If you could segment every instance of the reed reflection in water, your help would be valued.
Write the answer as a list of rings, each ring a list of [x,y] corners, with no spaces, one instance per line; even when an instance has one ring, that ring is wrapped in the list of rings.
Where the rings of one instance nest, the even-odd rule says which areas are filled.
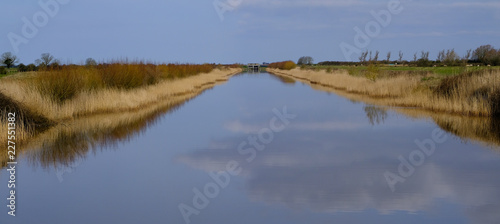
[[[61,124],[39,135],[26,146],[28,148],[26,152],[29,159],[34,166],[38,165],[44,168],[58,168],[70,166],[76,162],[83,160],[91,152],[95,153],[100,150],[116,148],[117,144],[129,141],[143,132],[149,127],[153,125],[163,116],[167,113],[175,111],[191,99],[195,95],[192,94],[188,95],[177,96],[168,101],[142,110],[125,112],[117,114],[104,114],[81,118],[76,120]]]
[[[139,110],[113,114],[103,114],[67,121],[40,134],[28,144],[23,152],[32,164],[50,171],[29,173],[31,168],[28,164],[21,171],[30,176],[23,184],[29,196],[19,200],[33,214],[40,210],[37,200],[58,209],[50,212],[51,208],[42,208],[43,214],[32,216],[44,221],[72,219],[74,214],[81,215],[74,223],[88,223],[108,217],[114,223],[135,223],[146,215],[147,222],[161,222],[182,223],[177,204],[191,202],[193,196],[192,187],[203,187],[209,177],[208,172],[224,170],[228,161],[239,161],[243,170],[239,176],[232,177],[231,182],[210,205],[200,216],[193,217],[193,223],[239,223],[265,223],[273,219],[278,223],[328,223],[356,221],[396,223],[409,222],[426,223],[495,223],[499,220],[500,182],[497,172],[500,168],[498,120],[437,114],[408,108],[381,107],[366,103],[365,99],[330,91],[326,94],[301,84],[287,85],[293,81],[276,78],[268,74],[236,75],[228,84],[217,88],[196,100],[190,101],[196,94],[176,96],[174,100]],[[413,140],[427,138],[435,128],[440,128],[455,136],[439,146],[434,154],[409,178],[398,186],[396,193],[391,191],[383,175],[385,171],[396,171],[399,165],[398,157],[418,148]],[[267,126],[274,106],[288,105],[289,112],[299,116],[284,131],[277,134],[272,142],[250,163],[237,151],[238,145],[250,135]],[[64,170],[81,164],[81,169],[70,176],[62,183],[58,183],[50,169]],[[164,116],[171,121],[168,125],[154,125]],[[99,214],[95,216],[88,216],[88,211]],[[29,223],[23,218],[16,223]],[[98,181],[100,185],[96,188],[93,181]],[[179,113],[168,114],[180,108]],[[104,199],[104,205],[95,203]],[[117,150],[109,153],[100,150]],[[149,205],[137,207],[137,203]]]

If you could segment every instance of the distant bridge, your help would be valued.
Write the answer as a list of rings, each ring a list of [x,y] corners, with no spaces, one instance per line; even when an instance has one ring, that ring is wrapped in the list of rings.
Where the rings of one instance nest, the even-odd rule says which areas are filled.
[[[251,72],[259,72],[260,70],[261,65],[258,63],[248,63],[248,71]]]

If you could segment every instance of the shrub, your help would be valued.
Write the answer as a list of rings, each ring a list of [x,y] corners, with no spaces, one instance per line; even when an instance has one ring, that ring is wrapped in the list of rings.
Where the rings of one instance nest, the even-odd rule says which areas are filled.
[[[207,73],[212,71],[216,66],[213,64],[191,65],[193,64],[162,64],[157,67],[158,72],[159,70],[159,75],[163,78],[171,79],[172,78],[180,78],[195,75],[202,73]]]
[[[463,73],[463,74],[443,79],[434,90],[435,95],[449,99],[456,99],[464,101],[478,102],[482,102],[488,105],[489,109],[489,112],[484,112],[495,117],[500,117],[500,85],[498,85],[498,78],[497,78],[499,70],[489,69],[485,70],[475,71]]]
[[[20,126],[25,130],[32,130],[38,132],[45,130],[51,126],[54,123],[41,115],[33,112],[25,107],[22,103],[17,102],[11,98],[5,95],[4,93],[0,92],[0,122],[7,122],[7,111],[10,112],[16,113],[17,118],[16,121],[16,126]]]
[[[236,63],[234,64],[227,65],[224,67],[233,68],[241,68],[244,66],[241,64]]]
[[[61,104],[65,101],[74,97],[84,88],[84,84],[82,76],[78,73],[74,71],[69,70],[60,70],[58,71],[46,71],[38,73],[33,80],[33,84],[34,88],[40,92],[40,93],[49,97],[55,102]]]
[[[286,63],[285,61],[284,68],[282,69],[289,70],[296,68],[298,66],[292,61],[287,61]]]
[[[378,65],[372,64],[370,64],[367,68],[365,75],[366,78],[372,81],[376,81],[380,73],[380,69]]]
[[[416,66],[419,67],[430,67],[432,64],[432,62],[427,59],[419,59],[418,61],[417,59]]]
[[[7,74],[7,70],[4,68],[6,67],[0,66],[0,74]]]
[[[162,72],[166,72],[160,68],[162,67],[151,64],[108,64],[106,65],[101,65],[97,66],[97,72],[102,79],[103,83],[106,87],[126,89],[131,89],[154,84],[158,83],[162,78],[169,78],[166,76],[162,76]]]
[[[314,61],[312,57],[308,56],[302,56],[304,57],[300,57],[297,63],[299,65],[309,65],[313,64],[313,60]]]
[[[59,65],[46,67],[43,71],[38,73],[33,80],[33,87],[43,95],[50,97],[54,102],[61,103],[72,98],[82,91],[91,91],[102,88],[106,88],[131,89],[155,84],[159,82],[163,79],[168,79],[185,77],[203,73],[207,73],[213,70],[216,65],[208,64],[199,65],[183,64],[158,65],[141,63],[135,64],[126,64],[114,63],[112,64],[102,64],[95,66]],[[28,65],[28,71],[30,66]]]
[[[34,64],[29,64],[29,66],[28,64],[26,68],[27,70],[28,71],[37,71],[38,69],[36,65]]]
[[[491,94],[489,99],[490,103],[491,111],[492,116],[497,117],[497,118],[500,117],[500,89],[495,89],[492,94]]]
[[[85,62],[85,66],[89,67],[96,66],[97,64],[97,63],[94,59],[90,58],[87,58]]]
[[[292,61],[285,61],[281,62],[276,62],[269,64],[269,68],[275,68],[285,70],[290,70],[295,68],[298,66]]]
[[[359,71],[356,67],[350,66],[347,70],[349,75],[353,76],[357,76],[359,75]]]
[[[21,72],[26,72],[27,70],[27,66],[21,63],[21,64],[18,65],[18,71]]]
[[[447,78],[442,79],[438,86],[434,89],[434,93],[440,96],[446,97],[450,97],[455,93],[458,91],[464,91],[466,90],[460,87],[462,87],[470,82],[472,77],[482,76],[485,74],[490,74],[496,72],[496,70],[492,69],[486,69],[484,70],[479,70],[466,72],[459,75],[447,77]]]

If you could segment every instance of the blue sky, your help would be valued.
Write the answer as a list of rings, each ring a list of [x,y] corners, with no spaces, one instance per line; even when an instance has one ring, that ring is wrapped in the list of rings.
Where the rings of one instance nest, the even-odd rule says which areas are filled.
[[[369,11],[387,10],[388,0],[312,0],[215,0],[219,6],[226,6],[226,12],[218,13],[214,6],[214,0],[203,1],[145,0],[98,1],[94,0],[43,0],[37,1],[17,0],[0,2],[0,52],[17,52],[9,39],[13,34],[26,39],[18,45],[17,55],[23,63],[31,63],[43,53],[49,52],[64,63],[82,63],[89,56],[99,61],[125,58],[146,60],[155,62],[226,63],[242,62],[240,63],[288,60],[295,60],[304,55],[312,56],[316,62],[331,60],[347,60],[339,47],[342,42],[354,45],[355,27],[364,30],[366,24],[376,20]],[[463,55],[468,50],[486,43],[500,48],[500,2],[484,0],[433,1],[427,0],[401,0],[402,13],[391,15],[390,23],[371,39],[369,44],[359,50],[379,50],[384,58],[387,51],[391,51],[394,60],[399,50],[403,50],[405,59],[412,59],[413,53],[427,50],[431,52],[430,57],[434,60],[439,50],[453,48]],[[38,30],[32,37],[23,36],[24,18],[33,23],[33,16],[38,18],[40,26],[34,25]],[[40,3],[56,3],[59,9],[53,15],[47,15]],[[52,4],[50,10],[56,11]],[[358,58],[353,54],[352,59]]]

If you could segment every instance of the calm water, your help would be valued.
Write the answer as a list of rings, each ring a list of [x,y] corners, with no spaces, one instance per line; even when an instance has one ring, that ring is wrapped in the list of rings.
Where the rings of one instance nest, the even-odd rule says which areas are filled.
[[[443,132],[433,119],[412,119],[391,109],[367,105],[332,94],[315,90],[306,85],[277,78],[266,73],[237,75],[225,84],[208,91],[184,104],[150,113],[148,118],[117,126],[97,134],[86,132],[68,132],[57,135],[59,139],[27,153],[19,161],[17,177],[17,218],[7,217],[7,200],[2,200],[3,211],[0,215],[0,223],[185,223],[180,207],[192,223],[396,223],[500,223],[500,148],[494,144],[498,139],[483,143],[462,139],[448,132]],[[3,169],[0,176],[0,192],[7,197],[7,171]],[[488,134],[494,138],[498,133]],[[415,142],[423,142],[423,147]]]

